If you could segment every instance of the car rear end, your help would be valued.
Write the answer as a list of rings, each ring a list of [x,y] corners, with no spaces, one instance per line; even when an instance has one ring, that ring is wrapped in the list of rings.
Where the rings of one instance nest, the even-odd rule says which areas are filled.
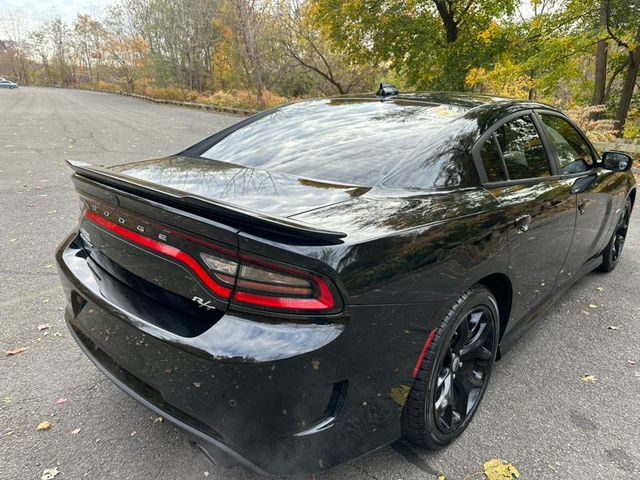
[[[354,340],[346,335],[352,312],[332,268],[301,252],[326,247],[327,240],[306,238],[304,249],[248,233],[222,222],[133,193],[76,173],[73,180],[80,196],[81,211],[78,229],[62,242],[55,257],[68,302],[65,314],[70,331],[84,352],[116,384],[139,401],[187,431],[207,455],[222,463],[244,464],[261,473],[289,475],[319,471],[394,439],[397,427],[357,444],[350,440],[350,430],[366,422],[356,413],[339,422],[349,395],[353,406],[362,404],[357,393],[349,392],[349,380],[358,368],[358,354],[353,348]]]
[[[65,314],[71,333],[88,357],[123,390],[187,432],[207,455],[222,463],[243,464],[262,474],[295,475],[321,471],[399,439],[401,435],[400,414],[423,343],[445,302],[426,303],[412,285],[413,275],[394,262],[395,273],[375,267],[391,255],[397,263],[416,232],[402,236],[403,222],[378,218],[396,211],[397,203],[362,198],[374,184],[431,134],[435,135],[458,111],[430,102],[373,99],[313,101],[284,107],[242,122],[175,156],[104,169],[75,163],[73,180],[80,197],[81,211],[78,228],[61,244],[55,257],[68,301]],[[306,212],[316,212],[311,225],[294,218]],[[344,227],[348,234],[322,228],[323,224]],[[397,226],[397,237],[386,238]]]

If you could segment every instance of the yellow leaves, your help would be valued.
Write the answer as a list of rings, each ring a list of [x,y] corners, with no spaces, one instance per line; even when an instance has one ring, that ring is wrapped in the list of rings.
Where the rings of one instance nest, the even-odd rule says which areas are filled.
[[[533,87],[533,82],[527,73],[523,64],[515,63],[506,58],[502,61],[497,63],[492,70],[487,70],[483,68],[471,68],[468,73],[465,79],[465,83],[468,87],[491,92],[496,95],[513,98],[528,98],[529,89]]]
[[[537,30],[541,28],[543,24],[542,19],[540,16],[536,16],[532,21],[531,24],[531,28],[535,30]]]
[[[37,431],[45,431],[51,429],[51,428],[53,425],[48,421],[44,421],[40,423],[39,423],[36,428]]]
[[[465,84],[469,86],[469,87],[473,87],[482,82],[486,76],[487,72],[485,68],[480,67],[478,68],[471,68],[468,73],[465,79]]]
[[[390,395],[394,402],[401,406],[404,406],[408,395],[410,391],[410,387],[406,385],[399,385],[401,386],[391,388]]]
[[[583,383],[588,384],[593,384],[597,383],[598,380],[596,376],[592,374],[584,374],[581,379]]]
[[[437,480],[446,480],[446,479],[445,475],[439,475]]]
[[[503,462],[503,461],[495,458],[484,463],[484,473],[488,480],[508,480],[517,479],[520,477],[520,473],[515,466],[510,463]]]
[[[488,43],[495,35],[499,30],[499,25],[495,21],[491,21],[487,29],[477,34],[477,38],[483,42]]]

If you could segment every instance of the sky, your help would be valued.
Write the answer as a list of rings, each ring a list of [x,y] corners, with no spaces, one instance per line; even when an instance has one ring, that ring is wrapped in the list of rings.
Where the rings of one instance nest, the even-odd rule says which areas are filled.
[[[69,21],[75,18],[76,14],[81,11],[88,12],[99,12],[105,4],[114,3],[113,0],[108,1],[90,0],[0,0],[0,12],[7,11],[21,11],[31,16],[38,18],[49,18],[58,15],[64,20]]]

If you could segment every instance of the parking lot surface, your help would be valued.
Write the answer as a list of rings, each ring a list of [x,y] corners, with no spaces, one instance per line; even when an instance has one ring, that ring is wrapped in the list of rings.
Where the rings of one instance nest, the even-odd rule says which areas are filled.
[[[183,434],[142,407],[109,382],[81,352],[67,332],[63,318],[64,300],[54,267],[53,253],[57,244],[76,223],[79,211],[66,158],[108,165],[172,154],[232,123],[239,118],[162,105],[109,94],[64,89],[22,88],[0,91],[0,479],[40,479],[44,469],[58,468],[58,479],[250,479],[258,477],[241,468],[221,472],[189,446]],[[461,438],[445,450],[430,452],[399,442],[318,476],[318,480],[361,479],[391,480],[434,479],[442,472],[449,480],[482,479],[483,462],[497,457],[515,465],[525,479],[640,479],[640,366],[640,275],[640,217],[635,212],[621,263],[612,274],[593,273],[576,283],[564,296],[497,365],[487,394],[477,416]],[[28,346],[25,352],[7,357],[5,351]],[[54,426],[40,432],[35,427],[45,420]],[[582,381],[584,375],[595,375],[595,384]]]

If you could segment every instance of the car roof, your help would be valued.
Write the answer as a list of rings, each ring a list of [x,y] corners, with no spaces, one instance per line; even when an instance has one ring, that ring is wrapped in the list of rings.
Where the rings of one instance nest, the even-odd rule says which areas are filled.
[[[491,95],[466,92],[428,91],[421,92],[409,92],[383,97],[372,94],[351,94],[329,97],[338,100],[362,100],[391,102],[406,101],[429,104],[436,104],[469,111],[478,109],[483,111],[508,114],[517,109],[531,109],[536,108],[556,110],[556,108],[546,104],[529,100],[521,100]]]

